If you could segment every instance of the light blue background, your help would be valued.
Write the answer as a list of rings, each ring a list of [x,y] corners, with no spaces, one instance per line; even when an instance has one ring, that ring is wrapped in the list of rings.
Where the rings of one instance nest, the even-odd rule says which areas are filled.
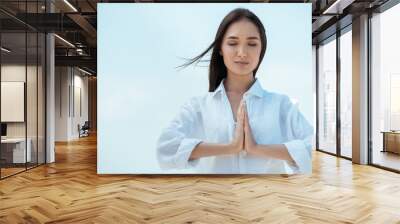
[[[208,64],[204,63],[181,70],[174,68],[186,62],[183,58],[191,58],[203,52],[213,41],[218,27],[224,16],[237,7],[247,8],[256,14],[262,21],[266,29],[268,44],[265,57],[257,73],[258,78],[265,89],[285,94],[298,102],[300,109],[310,123],[314,125],[313,114],[313,106],[311,26],[311,4],[224,3],[206,4],[134,4],[98,3],[98,152],[98,174],[144,174],[167,173],[191,173],[191,170],[174,170],[166,172],[159,168],[156,158],[156,142],[162,130],[178,112],[181,105],[191,97],[205,94],[208,90]]]

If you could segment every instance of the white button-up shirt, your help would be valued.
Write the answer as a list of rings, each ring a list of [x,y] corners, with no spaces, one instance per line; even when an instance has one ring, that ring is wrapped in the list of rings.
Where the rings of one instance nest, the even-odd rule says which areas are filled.
[[[157,158],[161,169],[174,169],[195,168],[198,173],[239,174],[278,174],[311,173],[312,161],[312,147],[313,129],[295,105],[291,103],[290,99],[285,95],[270,92],[263,89],[257,79],[250,89],[243,96],[246,103],[250,126],[255,140],[257,144],[284,144],[296,165],[290,165],[287,161],[271,158],[258,157],[241,152],[234,155],[220,155],[191,160],[189,158],[194,148],[201,142],[214,143],[230,143],[234,136],[235,123],[230,104],[222,81],[219,86],[214,92],[210,92],[203,96],[193,98],[183,105],[179,113],[162,132],[157,144]]]

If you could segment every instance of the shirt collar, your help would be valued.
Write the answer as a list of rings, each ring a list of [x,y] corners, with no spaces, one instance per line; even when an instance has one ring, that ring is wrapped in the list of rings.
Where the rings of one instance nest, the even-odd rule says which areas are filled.
[[[225,89],[223,83],[225,79],[223,79],[220,83],[218,87],[216,87],[218,88],[213,91],[215,92],[212,92],[212,96],[214,96],[220,92],[225,92]]]
[[[256,79],[252,86],[250,88],[245,94],[252,95],[259,97],[262,97],[263,95],[263,91],[264,91],[261,85],[259,80],[257,79]]]
[[[263,89],[261,85],[259,80],[257,78],[250,88],[245,94],[249,95],[253,95],[258,97],[262,97],[263,95]],[[221,92],[225,92],[224,84],[223,83],[225,79],[223,79],[216,90],[213,93],[212,91],[212,96],[214,96],[218,93]]]

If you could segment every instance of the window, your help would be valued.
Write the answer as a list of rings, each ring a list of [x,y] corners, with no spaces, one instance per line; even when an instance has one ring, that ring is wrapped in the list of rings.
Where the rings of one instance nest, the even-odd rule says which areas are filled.
[[[45,60],[46,56],[45,47],[45,34],[34,28],[25,25],[6,14],[0,12],[0,17],[5,21],[10,22],[0,24],[0,38],[1,52],[0,63],[1,99],[21,99],[18,101],[14,102],[3,100],[0,106],[0,113],[6,115],[1,118],[2,134],[2,140],[0,146],[0,178],[4,178],[11,175],[18,173],[45,163]],[[22,2],[17,3],[18,8],[12,7],[21,15],[28,13],[43,13],[43,7],[46,1]],[[15,2],[5,2],[1,1],[0,6],[15,6]],[[15,109],[10,109],[10,104]],[[22,103],[18,104],[20,100]]]
[[[379,14],[374,14],[371,19],[372,61],[371,86],[371,119],[372,123],[371,127],[372,143],[372,164],[381,166],[397,170],[400,170],[400,132],[394,132],[400,130],[400,64],[398,59],[400,58],[400,34],[398,31],[398,25],[400,22],[400,6],[399,4]]]
[[[340,144],[341,142],[340,151],[341,156],[352,158],[352,38],[351,25],[348,31],[343,31],[340,37],[340,123]]]
[[[318,134],[318,146],[320,150],[326,151],[332,153],[336,153],[336,40],[334,39],[324,44],[319,46],[318,51],[318,94],[318,115],[319,119],[318,123],[319,127]]]

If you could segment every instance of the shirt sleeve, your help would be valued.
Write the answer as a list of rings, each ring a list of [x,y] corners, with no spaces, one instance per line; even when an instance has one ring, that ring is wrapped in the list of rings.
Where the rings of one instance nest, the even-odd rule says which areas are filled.
[[[157,143],[157,157],[159,165],[163,169],[182,169],[195,167],[198,163],[200,159],[190,160],[189,162],[189,158],[193,150],[201,141],[203,134],[202,117],[196,101],[197,98],[193,98],[182,106],[179,113],[177,115],[162,132]]]
[[[295,165],[289,165],[293,170],[294,174],[295,173],[311,174],[312,170],[312,148],[313,132],[313,128],[294,104],[291,103],[289,98],[285,97],[282,107],[283,118],[282,120],[285,127],[284,129],[287,141],[284,143],[290,155],[295,162]]]

